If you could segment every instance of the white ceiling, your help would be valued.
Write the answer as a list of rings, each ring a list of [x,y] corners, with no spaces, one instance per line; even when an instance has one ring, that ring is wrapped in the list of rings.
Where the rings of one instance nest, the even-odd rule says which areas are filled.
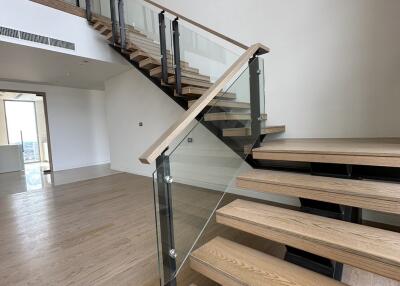
[[[89,59],[42,49],[30,47],[4,42],[0,42],[0,80],[29,82],[87,89],[104,89],[104,81],[131,68],[129,63],[123,64],[112,63]]]

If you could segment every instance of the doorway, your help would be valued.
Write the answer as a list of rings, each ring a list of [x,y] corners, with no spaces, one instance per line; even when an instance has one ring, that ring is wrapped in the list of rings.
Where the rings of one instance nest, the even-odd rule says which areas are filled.
[[[9,145],[22,145],[23,159],[24,164],[41,162],[42,160],[39,145],[39,141],[36,110],[34,101],[4,100],[4,106],[6,117],[6,121],[8,140]]]
[[[3,130],[0,130],[0,145],[20,146],[25,173],[34,169],[38,172],[48,173],[52,171],[52,167],[50,145],[50,138],[48,130],[48,126],[46,102],[45,94],[22,92],[0,91],[0,98],[4,116]]]

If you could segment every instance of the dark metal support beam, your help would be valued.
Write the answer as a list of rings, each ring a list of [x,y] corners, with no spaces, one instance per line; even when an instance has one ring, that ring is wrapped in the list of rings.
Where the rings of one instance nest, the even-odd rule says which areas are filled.
[[[256,56],[249,61],[250,90],[250,98],[251,120],[251,135],[253,146],[253,148],[259,147],[261,142],[261,124],[260,103],[260,99],[263,95],[260,86],[260,80],[261,72],[260,63],[260,59]]]
[[[110,0],[110,10],[112,26],[112,42],[114,46],[117,42],[118,36],[118,26],[116,14],[116,9],[115,0]]]
[[[320,273],[335,279],[336,280],[341,281],[343,270],[343,264],[335,261],[331,261],[325,258],[302,251],[297,250],[289,247],[285,259],[306,268]],[[362,210],[358,208],[313,200],[300,198],[302,211],[313,214],[354,223],[361,223],[362,219]],[[310,174],[317,176],[323,176],[352,179],[358,179],[354,175],[352,165],[312,163],[310,165]]]
[[[181,65],[180,54],[179,33],[179,29],[178,18],[177,18],[172,22],[173,36],[173,44],[174,56],[175,76],[175,84],[177,96],[182,94],[181,75]]]
[[[124,1],[122,0],[118,0],[118,6],[119,24],[120,32],[119,30],[120,37],[119,37],[121,49],[123,51],[127,50],[126,49],[126,29],[125,22],[124,5]]]
[[[85,5],[86,3],[86,18],[90,23],[92,19],[92,9],[91,0],[86,0]]]
[[[166,39],[166,35],[165,30],[166,32],[165,18],[165,14],[164,16],[165,11],[163,11],[158,14],[159,24],[160,45],[161,60],[162,76],[162,80],[164,83],[168,83],[168,66],[167,60]]]
[[[175,279],[170,280],[174,275],[176,271],[176,261],[173,221],[172,197],[171,192],[171,188],[172,178],[170,174],[170,170],[169,157],[165,155],[165,151],[156,159],[157,175],[157,189],[159,213],[159,222],[161,249],[162,256],[164,281],[169,281],[169,285],[173,286],[176,285]]]

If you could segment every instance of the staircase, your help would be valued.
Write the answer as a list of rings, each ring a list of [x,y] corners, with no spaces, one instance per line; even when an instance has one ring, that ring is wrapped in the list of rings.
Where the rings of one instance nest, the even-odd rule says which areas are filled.
[[[308,140],[278,140],[267,142],[262,146],[253,150],[253,157],[264,162],[264,168],[251,170],[238,176],[236,181],[237,187],[264,193],[271,193],[360,208],[395,214],[400,214],[400,183],[390,181],[384,175],[377,179],[377,175],[387,173],[392,175],[395,170],[399,175],[400,139],[310,139]],[[399,233],[315,214],[271,206],[266,204],[238,199],[218,209],[216,215],[216,221],[220,224],[270,240],[282,243],[290,247],[369,271],[396,280],[400,280],[400,237]],[[315,285],[345,285],[305,269],[295,267],[290,263],[272,258],[265,254],[217,237],[191,253],[191,264],[193,269],[223,285]],[[295,162],[324,164],[331,169],[330,173],[316,175],[311,173],[311,166],[307,174],[302,170],[279,170],[276,162]],[[345,179],[338,173],[334,176],[333,166],[340,170],[339,165],[353,166],[357,173],[352,177]],[[367,166],[377,168],[372,181]],[[275,161],[272,168],[265,169],[265,160]],[[386,169],[387,165],[396,169]]]
[[[196,119],[254,168],[236,177],[236,187],[261,193],[269,193],[299,198],[301,205],[297,210],[241,199],[219,207],[216,211],[216,222],[227,227],[286,245],[287,252],[284,260],[221,237],[216,237],[190,252],[190,266],[195,271],[222,285],[295,285],[300,286],[327,285],[346,285],[341,282],[343,263],[396,280],[400,280],[400,233],[362,225],[361,209],[366,209],[392,214],[400,214],[400,184],[395,181],[400,179],[400,139],[322,139],[268,140],[260,144],[265,136],[285,132],[285,125],[267,126],[267,115],[261,111],[254,126],[254,100],[240,101],[240,94],[227,88],[215,91],[222,79],[234,73],[229,70],[216,82],[211,82],[211,76],[202,73],[188,62],[176,58],[175,53],[165,49],[157,42],[148,37],[145,32],[132,26],[126,27],[126,40],[123,44],[113,29],[113,21],[97,15],[90,17],[90,23],[113,47],[150,80],[187,111],[188,116],[175,124],[139,159],[144,163],[152,163],[157,157],[157,176],[159,208],[165,217],[160,218],[160,224],[162,240],[161,254],[164,271],[168,273],[165,285],[176,285],[177,268],[172,225],[171,188],[173,180],[170,173],[169,157],[165,155],[165,150],[190,121]],[[256,56],[254,51],[249,65]],[[181,77],[177,77],[177,64]],[[251,93],[256,89],[251,87]]]

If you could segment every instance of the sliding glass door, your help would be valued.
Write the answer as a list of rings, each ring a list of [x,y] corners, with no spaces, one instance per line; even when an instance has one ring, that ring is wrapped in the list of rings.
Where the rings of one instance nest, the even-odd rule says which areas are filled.
[[[17,144],[22,145],[23,151],[24,162],[27,163],[40,162],[40,156],[36,118],[35,103],[31,101],[15,101],[7,100],[4,101],[5,107],[6,118],[8,137],[9,144]]]

